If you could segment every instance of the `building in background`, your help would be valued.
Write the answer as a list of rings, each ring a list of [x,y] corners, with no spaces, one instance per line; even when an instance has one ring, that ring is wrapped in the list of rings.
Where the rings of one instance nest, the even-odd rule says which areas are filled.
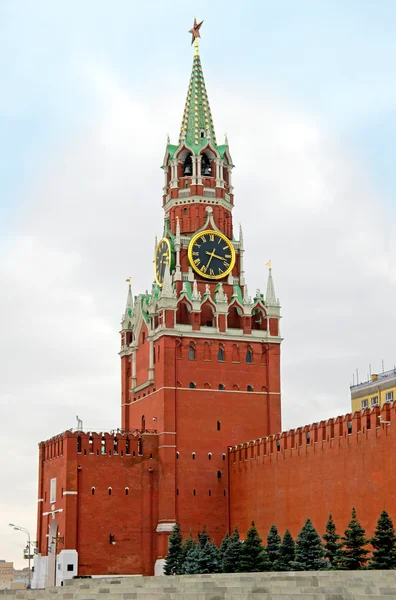
[[[351,386],[351,408],[352,412],[363,410],[367,408],[372,408],[376,406],[381,406],[385,403],[393,402],[396,398],[396,368],[377,374],[372,374],[371,380]]]
[[[8,562],[4,560],[0,560],[0,590],[11,589],[23,589],[27,587],[29,583],[29,569],[25,568],[21,570],[15,570],[13,562]]]
[[[14,569],[13,562],[9,562],[1,558],[0,563],[0,589],[9,589],[11,583],[14,579]]]

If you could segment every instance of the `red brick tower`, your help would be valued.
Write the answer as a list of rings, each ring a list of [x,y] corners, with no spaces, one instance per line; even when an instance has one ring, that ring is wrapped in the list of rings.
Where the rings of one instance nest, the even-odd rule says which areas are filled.
[[[155,572],[161,572],[169,533],[176,520],[180,523],[184,534],[197,533],[204,525],[218,543],[229,527],[228,482],[226,455],[227,447],[244,440],[281,431],[279,302],[276,298],[270,268],[266,296],[258,291],[253,299],[249,296],[245,280],[243,261],[244,246],[241,228],[238,241],[233,234],[232,213],[234,198],[231,174],[233,166],[227,138],[222,146],[217,144],[197,43],[178,144],[167,144],[163,165],[165,180],[163,191],[164,233],[154,252],[155,280],[150,294],[140,294],[133,301],[130,284],[121,333],[122,401],[122,427],[124,431],[153,428],[158,432],[160,475],[158,506],[158,556]]]

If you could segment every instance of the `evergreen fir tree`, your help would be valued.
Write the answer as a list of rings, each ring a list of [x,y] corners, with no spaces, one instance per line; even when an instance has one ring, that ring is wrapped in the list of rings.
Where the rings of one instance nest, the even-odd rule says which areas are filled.
[[[372,558],[369,564],[369,568],[374,569],[396,569],[396,538],[393,523],[386,510],[383,510],[378,520],[376,529],[373,537],[370,541],[374,549]]]
[[[357,518],[355,507],[352,510],[352,518],[342,538],[343,547],[339,554],[339,561],[341,569],[354,570],[358,570],[365,566],[369,552],[365,547],[369,540],[365,539],[365,532]]]
[[[222,573],[231,573],[240,572],[240,565],[242,550],[242,543],[240,539],[239,532],[237,527],[235,527],[233,534],[229,539],[222,560]]]
[[[202,532],[199,532],[198,535],[198,544],[202,550],[203,547],[204,548],[207,543],[210,543],[210,539],[209,536],[206,531],[206,525],[204,525],[203,528]]]
[[[190,546],[186,554],[182,569],[182,574],[197,574],[201,573],[199,561],[200,557],[200,550],[199,545],[195,544]]]
[[[168,553],[165,559],[164,574],[167,575],[171,575],[180,574],[182,568],[183,560],[182,537],[179,525],[176,523],[169,538],[169,542]]]
[[[341,537],[336,531],[336,526],[334,522],[331,514],[330,514],[326,525],[326,529],[323,538],[325,542],[324,546],[325,552],[325,556],[329,564],[329,568],[333,569],[337,569],[339,565],[339,561],[342,554],[340,551],[343,545],[343,543],[339,541]]]
[[[288,530],[286,530],[279,550],[279,557],[277,565],[277,570],[282,571],[290,571],[294,569],[291,564],[295,559],[295,543],[292,536]]]
[[[227,549],[231,539],[228,532],[227,532],[223,539],[219,548],[219,559],[221,567],[221,571],[223,570],[222,569],[225,553]]]
[[[265,550],[268,563],[268,570],[272,571],[276,571],[280,570],[279,567],[280,550],[281,542],[281,538],[276,527],[273,523],[270,528],[269,532],[267,536],[267,545]]]
[[[220,567],[218,551],[217,547],[214,543],[206,542],[202,548],[199,544],[198,546],[199,552],[198,561],[199,569],[199,573],[203,574],[214,573],[220,572]]]
[[[188,553],[192,551],[197,545],[195,541],[192,536],[192,535],[191,531],[189,536],[184,543],[182,547],[181,566],[181,573],[184,574],[185,572],[185,566],[186,560]]]
[[[251,528],[247,531],[247,535],[242,545],[241,559],[239,568],[240,572],[258,572],[266,570],[267,564],[264,549],[262,545],[262,541],[255,526],[254,520],[252,522]]]
[[[327,569],[327,564],[324,557],[324,548],[320,537],[313,525],[310,519],[307,519],[298,536],[295,547],[295,559],[291,564],[293,570],[304,571],[319,570],[323,570]]]

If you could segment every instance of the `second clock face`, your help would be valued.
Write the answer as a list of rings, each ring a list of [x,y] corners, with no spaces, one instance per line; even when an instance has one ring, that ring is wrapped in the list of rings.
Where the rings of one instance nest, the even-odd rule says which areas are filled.
[[[203,277],[211,279],[220,279],[228,275],[234,267],[235,261],[235,251],[232,244],[224,234],[213,230],[206,230],[197,234],[191,239],[188,250],[188,256],[191,265],[196,272]]]
[[[165,272],[166,268],[171,268],[171,246],[169,240],[166,238],[162,238],[156,247],[154,263],[154,272],[156,281],[158,285],[162,286],[163,284]]]

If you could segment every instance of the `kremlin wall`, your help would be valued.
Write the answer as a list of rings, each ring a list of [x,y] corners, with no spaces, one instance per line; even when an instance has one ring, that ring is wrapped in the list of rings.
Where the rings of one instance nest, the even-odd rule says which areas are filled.
[[[396,521],[396,508],[394,499],[396,487],[396,404],[392,403],[380,407],[342,416],[237,445],[229,449],[230,507],[230,530],[237,525],[242,532],[247,530],[253,518],[262,536],[266,535],[272,523],[276,524],[281,534],[287,529],[296,537],[307,517],[311,519],[318,531],[323,533],[330,512],[341,534],[345,529],[351,517],[351,508],[355,507],[360,521],[369,538],[373,533],[378,517],[383,509],[387,510],[392,519]]]

